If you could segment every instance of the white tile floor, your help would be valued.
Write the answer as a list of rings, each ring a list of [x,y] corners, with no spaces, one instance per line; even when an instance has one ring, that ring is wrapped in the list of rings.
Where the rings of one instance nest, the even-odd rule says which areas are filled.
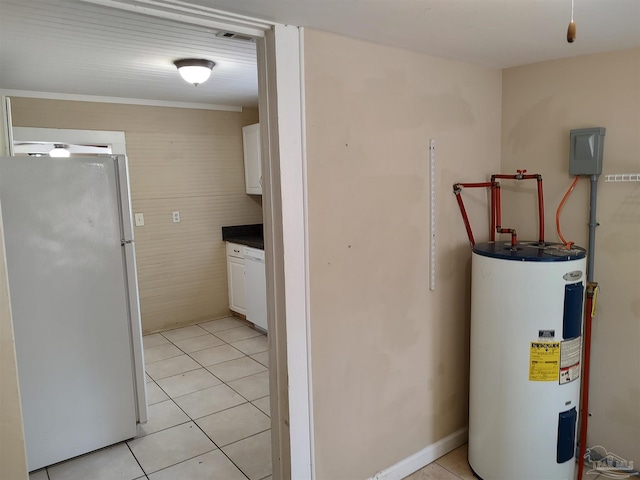
[[[467,461],[467,444],[465,444],[432,463],[405,478],[404,480],[476,480]],[[603,477],[587,473],[589,469],[585,468],[583,475],[583,480],[603,480]]]
[[[149,422],[139,427],[139,435],[134,439],[31,473],[30,480],[239,480],[271,480],[271,453],[267,337],[230,317],[222,319],[145,336],[144,340],[149,411]],[[466,444],[409,476],[404,480],[474,480],[473,475],[467,461],[467,448]],[[582,480],[595,480],[601,477],[584,474]]]
[[[149,423],[139,426],[139,435],[134,439],[31,473],[30,480],[135,480],[139,479],[162,480],[269,480],[271,473],[271,451],[268,370],[268,346],[266,336],[231,317],[145,336],[144,340],[149,412]]]

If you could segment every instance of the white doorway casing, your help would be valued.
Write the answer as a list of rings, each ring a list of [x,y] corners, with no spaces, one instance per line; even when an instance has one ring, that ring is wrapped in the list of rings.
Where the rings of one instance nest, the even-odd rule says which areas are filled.
[[[278,393],[271,399],[274,478],[302,480],[315,478],[313,456],[313,419],[311,386],[308,255],[304,118],[302,29],[226,12],[175,0],[139,0],[135,4],[124,0],[82,0],[88,2],[183,22],[255,36],[257,44],[260,112],[264,179],[263,204],[268,305],[269,351],[271,365],[270,390]]]
[[[267,265],[274,267],[267,271],[267,295],[274,300],[269,306],[270,357],[276,361],[277,367],[271,378],[271,392],[277,391],[275,406],[272,397],[272,414],[280,417],[273,425],[273,445],[279,445],[288,453],[290,460],[290,472],[288,459],[277,459],[274,454],[274,472],[280,470],[281,478],[314,479],[312,398],[311,391],[308,256],[305,148],[304,137],[304,108],[302,64],[302,48],[303,30],[296,27],[276,25],[258,43],[258,57],[261,136],[263,140],[262,150],[269,152],[268,161],[263,158],[266,186],[263,207],[265,222],[265,242]],[[284,422],[288,416],[288,428]]]
[[[13,142],[45,142],[69,144],[84,145],[84,144],[91,145],[99,144],[110,146],[112,155],[126,155],[126,150],[125,133],[120,131],[77,130],[69,129],[61,129],[30,127],[12,127],[12,132]]]

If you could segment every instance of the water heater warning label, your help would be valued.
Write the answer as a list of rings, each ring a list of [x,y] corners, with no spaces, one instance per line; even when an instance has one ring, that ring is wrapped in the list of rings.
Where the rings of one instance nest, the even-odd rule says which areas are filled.
[[[531,342],[530,349],[529,381],[558,381],[559,377],[560,357],[560,342]]]
[[[577,380],[580,376],[581,343],[581,337],[577,337],[577,338],[561,342],[561,351],[560,374],[559,384],[565,384]]]

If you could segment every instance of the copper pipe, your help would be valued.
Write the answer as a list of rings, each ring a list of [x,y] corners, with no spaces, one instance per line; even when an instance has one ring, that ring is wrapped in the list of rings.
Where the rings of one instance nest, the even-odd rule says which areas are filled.
[[[543,196],[542,175],[536,175],[538,195],[539,224],[539,245],[542,246],[544,245],[545,230],[544,219],[544,200]]]
[[[467,213],[465,208],[460,194],[461,192],[461,184],[454,184],[453,188],[456,199],[459,206],[465,227],[470,243],[472,247],[475,245],[475,241],[472,232],[470,224]]]
[[[501,226],[501,187],[499,183],[496,183],[496,228],[500,228]]]
[[[495,242],[496,224],[496,182],[492,182],[491,189],[491,206],[490,204],[491,212],[490,237],[490,242]]]
[[[487,188],[492,186],[492,182],[480,182],[478,183],[457,183],[456,185],[463,188]]]
[[[517,246],[517,234],[516,229],[510,228],[503,228],[497,227],[496,229],[498,233],[506,233],[511,234],[511,248],[512,250],[516,250]]]

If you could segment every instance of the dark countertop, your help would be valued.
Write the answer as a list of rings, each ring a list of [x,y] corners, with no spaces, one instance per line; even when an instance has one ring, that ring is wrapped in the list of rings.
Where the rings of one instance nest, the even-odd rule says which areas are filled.
[[[222,240],[264,250],[263,228],[263,224],[254,224],[252,225],[228,226],[222,227]]]

